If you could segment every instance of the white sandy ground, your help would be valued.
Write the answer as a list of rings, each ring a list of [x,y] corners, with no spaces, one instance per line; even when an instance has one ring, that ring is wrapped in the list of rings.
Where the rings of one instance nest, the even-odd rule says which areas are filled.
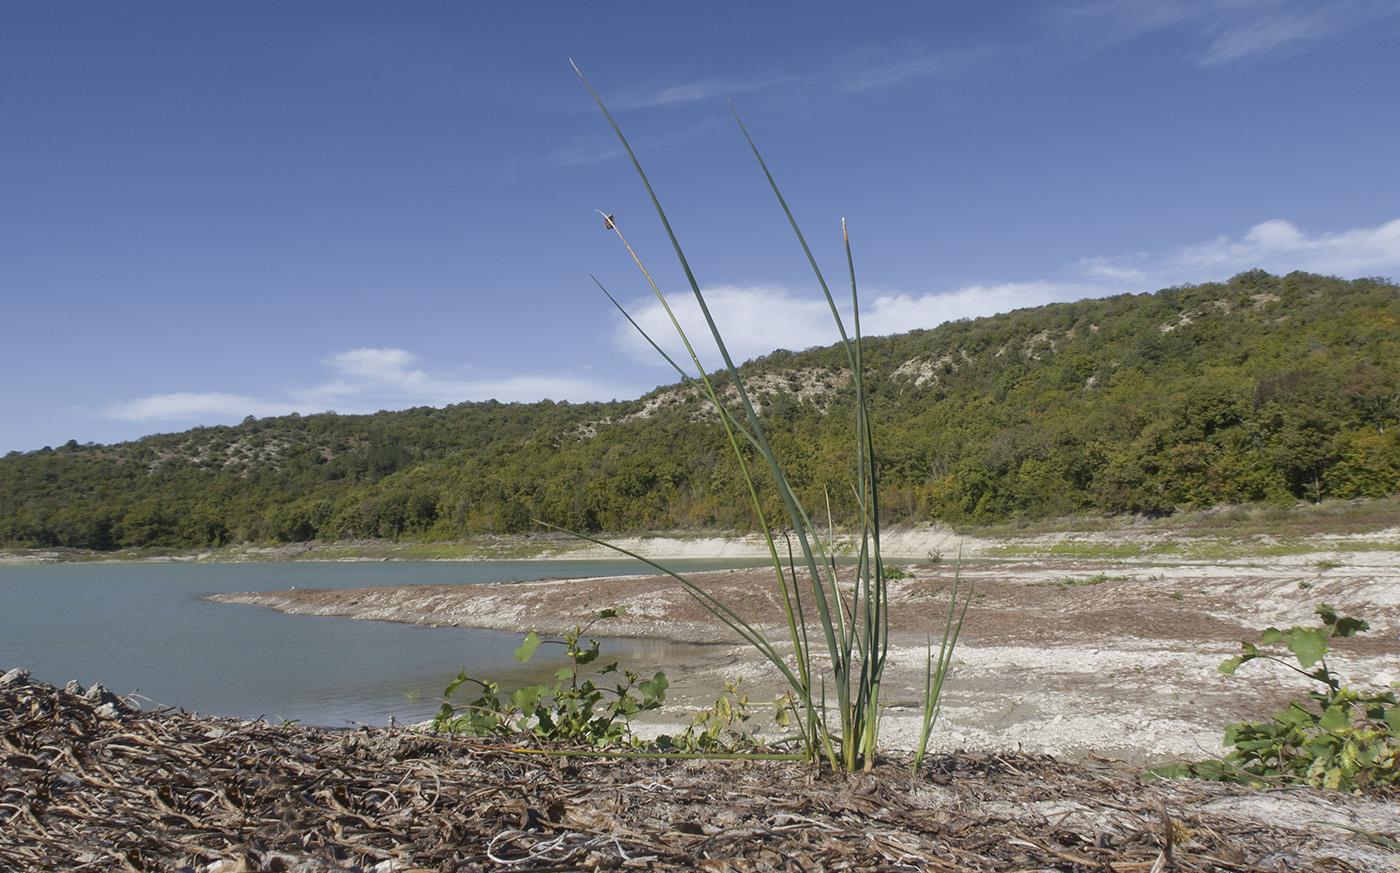
[[[1251,716],[1260,718],[1282,707],[1282,701],[1309,689],[1308,682],[1261,665],[1246,679],[1219,676],[1217,669],[1222,660],[1238,653],[1238,645],[1181,652],[1154,646],[1113,645],[1101,650],[1074,645],[1051,647],[959,645],[929,745],[930,751],[1020,751],[1076,759],[1093,756],[1140,764],[1220,758],[1227,750],[1221,744],[1225,724]],[[715,661],[723,662],[678,677],[672,669],[672,705],[666,717],[642,717],[636,731],[644,738],[674,732],[685,723],[684,714],[702,707],[738,675],[765,736],[774,736],[768,703],[783,690],[776,681],[761,677],[772,669],[737,645]],[[894,750],[913,750],[922,730],[922,674],[926,650],[919,646],[892,649],[888,703],[881,729],[881,747]],[[1277,698],[1277,705],[1237,712],[1220,708],[1220,698],[1233,696],[1229,684],[1250,686],[1234,689],[1251,700]],[[1358,659],[1349,665],[1375,676],[1400,676],[1400,657]]]
[[[1106,626],[1101,640],[1029,645],[958,644],[930,750],[1022,751],[1074,758],[1093,755],[1140,764],[1221,757],[1224,727],[1232,721],[1264,718],[1317,684],[1274,664],[1254,663],[1230,677],[1217,672],[1221,661],[1239,653],[1238,640],[1200,643],[1118,637]],[[1370,638],[1386,641],[1382,652],[1365,656],[1330,655],[1328,664],[1349,685],[1375,693],[1400,684],[1400,531],[1399,527],[1365,537],[1319,536],[1311,541],[1318,551],[1257,559],[1159,564],[1150,559],[1085,561],[1073,576],[1129,574],[1134,584],[1159,587],[1165,597],[1184,590],[1212,596],[1211,614],[1253,629],[1318,624],[1313,607],[1322,601],[1371,622]],[[922,677],[928,649],[916,643],[892,649],[888,707],[882,729],[882,745],[894,749],[914,749],[922,726]],[[972,559],[1000,550],[1007,542],[903,531],[884,540],[888,555],[957,555]],[[729,669],[711,669],[706,686],[719,689],[739,665],[754,668],[745,677],[770,672],[743,647],[733,647]],[[1128,537],[1121,531],[1101,534],[1054,534],[1035,537],[1036,545],[1123,543]],[[1062,568],[1049,572],[1028,567],[1020,582],[1033,585],[1066,576]],[[977,581],[976,564],[968,564],[961,575],[969,581]],[[640,541],[637,548],[668,549],[672,544]],[[780,685],[768,681],[762,689],[776,693]],[[678,544],[693,554],[697,544]],[[773,697],[753,692],[752,701]]]

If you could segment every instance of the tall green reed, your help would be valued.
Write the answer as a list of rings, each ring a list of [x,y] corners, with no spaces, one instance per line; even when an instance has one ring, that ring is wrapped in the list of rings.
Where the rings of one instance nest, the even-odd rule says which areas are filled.
[[[669,239],[721,359],[737,403],[736,411],[705,367],[663,293],[610,214],[605,216],[605,226],[615,231],[662,304],[697,376],[681,366],[634,320],[600,282],[599,287],[648,342],[680,375],[684,383],[702,392],[715,409],[739,465],[767,545],[785,615],[790,655],[758,626],[684,576],[642,556],[600,540],[592,540],[641,560],[681,583],[684,589],[766,658],[784,676],[795,704],[796,720],[809,760],[824,760],[836,770],[870,769],[876,760],[883,703],[883,683],[890,650],[889,597],[880,539],[879,482],[867,401],[854,262],[844,218],[842,232],[851,289],[852,332],[848,334],[840,309],[807,243],[761,154],[736,112],[735,118],[802,248],[828,305],[851,371],[855,397],[855,474],[851,487],[859,517],[853,524],[855,561],[843,579],[835,555],[842,550],[828,514],[825,538],[788,481],[671,224],[634,151],[600,97],[575,66],[634,165]],[[929,640],[922,728],[913,766],[920,767],[937,717],[939,698],[970,597],[958,608],[958,587],[955,580],[937,658]],[[768,517],[751,456],[767,473],[782,505],[784,525]],[[786,559],[778,551],[779,536],[787,542]],[[820,630],[823,651],[808,635]],[[795,553],[788,531],[798,544]]]

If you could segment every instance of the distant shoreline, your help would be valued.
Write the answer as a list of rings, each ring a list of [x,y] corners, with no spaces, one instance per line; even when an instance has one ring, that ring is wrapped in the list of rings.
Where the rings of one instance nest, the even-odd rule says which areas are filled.
[[[1365,501],[1326,501],[1322,504],[1222,506],[1159,518],[1090,516],[1013,523],[961,532],[940,523],[884,528],[881,536],[882,554],[888,561],[921,563],[964,559],[1111,558],[1130,561],[1191,560],[1206,558],[1287,560],[1347,551],[1400,551],[1400,501],[1390,498]],[[230,546],[192,550],[146,549],[105,552],[51,548],[0,549],[0,566],[60,563],[143,562],[288,562],[608,560],[626,558],[617,548],[650,559],[730,559],[769,562],[769,551],[761,535],[718,531],[662,531],[595,535],[615,549],[561,533],[486,535],[437,542],[369,540]],[[835,550],[850,549],[854,537],[848,532],[837,532]],[[780,557],[786,561],[786,543],[779,539]]]
[[[322,562],[548,560],[615,560],[628,558],[620,549],[653,560],[678,559],[752,559],[766,562],[770,554],[761,534],[699,534],[659,533],[649,534],[599,535],[616,549],[560,534],[505,535],[446,542],[391,542],[387,541],[313,542],[268,546],[245,545],[215,549],[176,551],[147,550],[104,552],[58,549],[0,550],[0,566],[57,563],[147,562],[154,563],[316,561]],[[959,536],[950,528],[933,525],[916,528],[893,529],[883,534],[884,553],[894,559],[927,560],[951,548],[956,552]],[[845,544],[850,537],[838,535],[838,544]]]

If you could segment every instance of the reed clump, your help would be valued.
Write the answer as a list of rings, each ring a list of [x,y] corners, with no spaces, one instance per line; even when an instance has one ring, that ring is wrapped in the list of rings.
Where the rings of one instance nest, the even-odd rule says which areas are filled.
[[[850,330],[811,250],[750,134],[734,112],[738,125],[807,258],[828,305],[850,371],[855,398],[853,430],[855,464],[850,485],[858,517],[846,521],[850,541],[838,544],[828,502],[825,524],[818,526],[791,486],[671,224],[635,153],[604,103],[580,72],[582,78],[629,156],[672,245],[722,364],[708,371],[663,293],[611,214],[603,213],[605,226],[616,233],[666,311],[689,358],[689,370],[667,354],[599,282],[599,287],[661,356],[714,407],[739,466],[766,541],[786,620],[786,640],[780,644],[729,605],[669,568],[617,547],[671,577],[775,667],[786,680],[806,756],[841,770],[870,769],[876,760],[884,698],[882,685],[890,647],[888,581],[899,573],[881,560],[879,486],[867,400],[854,261],[844,218],[842,232],[850,284],[852,321]],[[960,602],[955,583],[938,647],[929,639],[922,728],[913,766],[920,767],[939,711],[938,703],[971,593]],[[782,510],[774,516],[767,511],[773,491]],[[837,563],[837,554],[853,556],[853,561]],[[732,407],[720,397],[735,397]]]

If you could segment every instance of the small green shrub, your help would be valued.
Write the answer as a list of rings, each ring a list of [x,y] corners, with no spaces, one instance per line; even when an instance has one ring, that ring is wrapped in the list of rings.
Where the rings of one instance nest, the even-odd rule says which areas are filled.
[[[555,673],[556,684],[524,686],[501,699],[499,684],[468,677],[463,669],[447,688],[444,697],[450,697],[463,683],[472,682],[482,689],[480,696],[468,704],[455,706],[446,700],[431,726],[433,730],[475,736],[510,736],[524,733],[549,742],[585,743],[597,747],[634,744],[630,723],[635,714],[660,708],[669,682],[660,670],[648,680],[628,669],[619,670],[616,662],[591,670],[585,670],[600,657],[600,642],[591,638],[582,645],[586,633],[597,621],[619,615],[622,609],[600,609],[589,623],[566,634],[562,640],[543,640],[532,630],[515,653],[516,660],[527,663],[543,644],[563,645],[570,664]]]
[[[750,708],[748,695],[741,690],[742,676],[732,682],[725,681],[725,691],[710,708],[698,711],[689,726],[679,735],[662,735],[656,739],[656,747],[683,752],[716,753],[736,753],[768,745],[758,737],[758,730],[747,725],[755,716]],[[791,695],[775,701],[775,722],[780,728],[790,725]]]
[[[1315,608],[1324,626],[1309,628],[1295,626],[1284,632],[1272,627],[1262,632],[1260,645],[1244,642],[1242,654],[1222,663],[1218,672],[1232,675],[1242,664],[1258,659],[1277,662],[1319,683],[1321,689],[1306,693],[1306,701],[1296,699],[1268,722],[1243,722],[1227,726],[1224,745],[1233,747],[1215,778],[1234,778],[1240,781],[1292,781],[1349,792],[1373,786],[1400,786],[1400,712],[1393,691],[1367,696],[1344,686],[1324,660],[1334,637],[1349,637],[1369,629],[1367,621],[1341,616],[1326,603]],[[1291,652],[1298,666],[1261,648],[1281,643]]]

